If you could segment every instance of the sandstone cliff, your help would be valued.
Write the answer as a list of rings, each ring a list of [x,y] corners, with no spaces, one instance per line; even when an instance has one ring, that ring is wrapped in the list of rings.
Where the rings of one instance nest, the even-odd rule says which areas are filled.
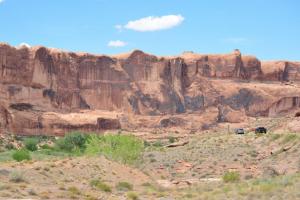
[[[204,124],[213,124],[219,122],[237,122],[244,119],[248,116],[274,116],[299,109],[300,89],[297,85],[300,80],[300,62],[262,62],[255,57],[242,55],[238,50],[226,55],[202,55],[191,53],[185,53],[176,57],[159,57],[147,54],[138,50],[119,56],[93,55],[85,53],[74,53],[41,47],[25,48],[15,48],[6,44],[0,44],[0,129],[25,134],[34,134],[39,132],[62,133],[66,130],[79,129],[94,131],[113,128],[128,127],[134,126],[134,120],[130,120],[129,115],[138,116],[152,116],[157,122],[149,123],[150,127],[160,126],[159,116],[195,114],[199,116],[207,114],[207,110],[212,110],[212,117],[208,117],[208,121],[196,122],[188,127],[202,128]],[[70,121],[65,117],[73,113],[77,116]],[[118,114],[106,116],[107,111]],[[283,84],[282,82],[294,82],[294,84]],[[94,116],[89,118],[85,115]]]
[[[262,62],[262,70],[264,74],[264,78],[265,80],[282,81],[300,81],[300,62],[279,61],[278,61],[270,61],[266,62]]]

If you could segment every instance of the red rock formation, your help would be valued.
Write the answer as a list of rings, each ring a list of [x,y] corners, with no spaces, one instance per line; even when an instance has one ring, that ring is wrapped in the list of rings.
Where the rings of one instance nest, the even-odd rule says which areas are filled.
[[[262,76],[261,66],[260,62],[257,58],[250,56],[242,56],[239,50],[235,50],[233,53],[224,55],[199,55],[191,53],[187,53],[183,55],[183,57],[187,63],[188,67],[189,75],[198,74],[205,77],[223,78],[227,78],[256,79]]]
[[[159,57],[136,50],[129,54],[118,56],[93,55],[84,53],[73,53],[39,47],[28,48],[24,47],[18,49],[5,44],[0,44],[0,127],[19,133],[27,133],[34,134],[39,130],[61,134],[66,130],[80,129],[94,131],[100,131],[107,128],[119,128],[121,124],[118,117],[103,117],[101,113],[87,121],[79,119],[63,120],[60,115],[70,113],[77,113],[81,110],[96,110],[112,111],[125,114],[152,116],[191,113],[202,115],[208,109],[220,107],[226,108],[226,113],[222,112],[225,121],[238,122],[246,116],[261,116],[276,115],[289,108],[293,108],[294,102],[287,100],[282,103],[283,99],[291,97],[299,99],[300,89],[292,86],[282,85],[279,81],[300,81],[300,64],[296,62],[261,62],[255,57],[242,55],[238,50],[226,55],[202,55],[191,53],[186,53],[177,57]],[[278,81],[269,85],[268,81]],[[160,126],[160,120],[158,120],[156,126]],[[104,119],[101,123],[96,119]],[[88,112],[83,115],[89,115],[92,113]],[[57,114],[48,115],[49,112]],[[209,124],[215,123],[210,120]]]
[[[277,114],[291,111],[295,110],[299,108],[300,108],[300,98],[299,96],[295,96],[293,97],[284,97],[279,100],[271,105],[268,109],[268,115],[271,116],[276,116]]]
[[[263,80],[278,81],[300,81],[300,62],[279,61],[278,61],[270,61],[266,62],[262,62],[262,70],[264,74],[264,76]]]

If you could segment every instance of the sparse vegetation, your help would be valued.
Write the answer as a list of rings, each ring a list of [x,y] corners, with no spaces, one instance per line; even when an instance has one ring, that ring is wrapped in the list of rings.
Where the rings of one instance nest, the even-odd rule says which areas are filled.
[[[116,187],[118,190],[125,191],[129,191],[133,189],[133,185],[127,182],[120,182],[118,183],[117,183]]]
[[[30,151],[36,151],[38,149],[37,145],[39,142],[40,141],[36,138],[26,138],[24,141],[25,148]]]
[[[42,149],[46,149],[53,150],[53,147],[48,145],[49,144],[44,144],[39,147]]]
[[[155,141],[152,145],[155,147],[163,147],[163,142],[160,140],[156,140],[158,141]]]
[[[110,186],[102,181],[97,179],[92,180],[90,182],[90,186],[94,187],[102,191],[107,192],[112,192],[112,190]]]
[[[21,150],[17,150],[12,154],[12,158],[17,161],[19,162],[25,160],[31,160],[31,157],[29,151],[25,149],[19,149]]]
[[[143,141],[131,135],[104,135],[106,136],[91,135],[88,140],[87,142],[87,146],[86,150],[87,154],[94,155],[101,154],[112,160],[119,161],[126,164],[132,164],[138,159],[139,159],[144,148]]]
[[[272,134],[271,137],[271,141],[274,141],[280,138],[282,136],[279,134]]]
[[[236,182],[240,180],[240,174],[237,172],[232,171],[232,172],[229,171],[227,172],[223,175],[223,181],[226,182]]]
[[[145,148],[151,146],[151,143],[145,140],[144,142],[144,146]]]
[[[76,187],[74,186],[72,186],[68,188],[68,191],[73,195],[80,195],[81,194],[80,190]]]
[[[297,137],[297,135],[295,134],[288,134],[284,136],[282,143],[284,144],[292,141],[296,139]]]
[[[85,146],[87,138],[87,136],[82,133],[78,132],[70,132],[72,133],[67,133],[64,137],[57,140],[56,143],[56,147],[61,150],[63,150],[69,152],[81,152],[85,150]]]
[[[176,138],[171,136],[169,137],[168,138],[169,143],[174,143],[176,140]]]
[[[138,200],[139,199],[138,195],[134,192],[128,192],[127,194],[127,198],[130,200]]]
[[[7,150],[11,150],[15,149],[15,146],[11,143],[7,143],[5,146],[5,147]]]
[[[23,172],[18,171],[15,171],[11,172],[11,173],[9,177],[10,182],[18,183],[23,182],[25,182],[25,180]]]
[[[249,153],[250,156],[254,158],[256,158],[258,156],[258,152],[255,150],[251,150]]]
[[[277,164],[267,170],[268,164],[274,160],[285,159],[297,167],[297,162],[292,159],[298,152],[299,138],[293,134],[280,134],[268,135],[258,138],[251,134],[239,137],[217,133],[208,135],[192,136],[188,145],[177,148],[155,147],[153,142],[148,143],[146,148],[144,141],[129,135],[97,135],[85,136],[84,146],[77,145],[71,150],[63,150],[57,147],[41,148],[35,151],[30,151],[26,148],[20,150],[26,150],[33,160],[40,160],[21,163],[9,162],[3,164],[5,170],[0,169],[0,176],[4,178],[4,182],[0,186],[0,196],[6,198],[34,197],[45,199],[61,199],[65,198],[94,200],[100,196],[105,198],[112,196],[117,198],[121,196],[128,200],[144,198],[149,199],[164,198],[177,199],[269,199],[275,195],[279,198],[296,199],[298,184],[300,176],[296,174],[282,176]],[[0,161],[8,159],[13,160],[12,155],[16,150],[0,152]],[[42,185],[38,185],[40,180],[36,182],[37,178],[47,182],[57,182],[49,189]],[[124,166],[123,163],[129,164],[137,162],[144,151],[140,164],[134,170],[129,166]],[[170,180],[186,180],[201,180],[195,183],[187,183],[183,181],[175,184]],[[271,149],[270,145],[279,154],[265,155],[266,150]],[[16,189],[23,189],[23,193],[19,195],[12,193]],[[167,140],[158,139],[160,144],[169,144]],[[13,165],[15,169],[12,173],[6,166]],[[108,160],[101,156],[86,157],[83,155],[104,155]],[[259,175],[252,172],[252,164],[258,171]],[[41,144],[56,144],[51,141],[42,141]],[[173,184],[170,190],[162,184]],[[20,167],[26,176],[26,180],[20,171]],[[154,169],[158,169],[161,173],[156,173]],[[230,171],[224,172],[235,168],[235,172]],[[255,162],[262,158],[263,162]],[[20,142],[27,140],[23,137]],[[132,183],[139,186],[134,188]],[[136,147],[136,140],[140,146]],[[141,180],[134,180],[137,176]],[[116,160],[121,163],[112,162]],[[279,150],[285,148],[289,150]],[[54,162],[48,160],[52,158]],[[90,177],[95,177],[91,181]]]

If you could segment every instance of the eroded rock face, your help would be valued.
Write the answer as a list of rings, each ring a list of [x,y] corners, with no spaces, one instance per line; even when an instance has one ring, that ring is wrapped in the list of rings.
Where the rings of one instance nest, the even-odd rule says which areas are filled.
[[[9,112],[5,107],[1,106],[0,107],[0,129],[9,129],[10,127],[10,123],[11,125],[12,120],[11,116]]]
[[[53,133],[57,135],[62,135],[67,132],[77,130],[89,132],[99,132],[105,130],[118,129],[122,128],[121,127],[120,121],[118,117],[118,113],[113,112],[97,111],[86,110],[74,113],[67,113],[65,114],[53,112],[49,112],[41,113],[39,120],[40,124],[39,131],[45,131],[49,134]]]
[[[207,109],[219,108],[219,116],[223,116],[223,122],[239,122],[247,116],[274,116],[298,106],[290,98],[300,98],[300,88],[280,84],[281,81],[300,81],[300,64],[296,62],[261,62],[255,57],[242,55],[237,49],[233,53],[222,55],[202,55],[191,53],[186,53],[177,57],[159,57],[137,50],[125,56],[111,56],[66,52],[43,47],[23,48],[18,49],[5,44],[0,44],[0,129],[8,129],[18,133],[25,133],[32,134],[39,130],[60,134],[68,130],[79,129],[91,131],[100,131],[106,129],[119,129],[122,125],[117,118],[105,117],[99,114],[90,121],[84,121],[71,117],[72,122],[63,120],[62,114],[80,113],[80,110],[90,110],[91,112],[99,110],[122,113],[126,115],[142,115],[146,116],[177,115],[176,119],[179,123],[178,114],[184,114],[191,113],[199,115],[207,114]],[[154,125],[168,127],[175,123],[172,117],[167,117],[168,121]],[[82,115],[92,115],[88,111]],[[268,85],[268,81],[276,82]],[[211,120],[208,124],[214,124]]]
[[[282,113],[291,111],[296,110],[300,108],[300,98],[299,96],[296,96],[292,97],[285,97],[272,104],[268,109],[268,115],[271,116],[275,116],[279,113]]]
[[[192,76],[196,74],[206,77],[223,78],[227,78],[234,79],[238,78],[246,80],[249,79],[257,79],[262,76],[261,65],[260,61],[256,58],[251,56],[242,56],[239,50],[235,50],[233,53],[222,55],[198,55],[190,53],[182,55],[187,63],[188,67],[189,76]]]
[[[264,74],[264,80],[277,81],[300,81],[300,62],[279,61],[270,61],[268,62],[262,62],[262,70]]]
[[[223,107],[224,106],[220,106],[218,107],[219,113],[218,118],[218,122],[222,122],[237,123],[242,122],[246,120],[246,116],[244,110],[234,110],[227,106]]]

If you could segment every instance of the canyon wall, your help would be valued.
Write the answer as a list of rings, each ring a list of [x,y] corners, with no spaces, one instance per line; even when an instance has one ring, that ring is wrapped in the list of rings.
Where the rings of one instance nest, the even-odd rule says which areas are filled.
[[[116,56],[96,55],[68,52],[43,47],[17,48],[4,44],[0,44],[0,129],[20,133],[34,134],[38,129],[55,131],[56,127],[60,127],[62,132],[66,129],[89,128],[93,131],[122,127],[116,120],[122,121],[126,124],[125,115],[153,116],[174,115],[192,113],[201,115],[209,109],[216,108],[218,114],[214,122],[236,122],[247,116],[275,116],[287,111],[299,108],[300,93],[297,83],[300,79],[300,63],[287,61],[263,62],[252,56],[244,56],[237,50],[231,53],[222,55],[202,55],[188,52],[179,56],[167,57],[159,57],[137,50],[130,53]],[[90,121],[85,121],[89,126],[72,124],[62,116],[72,113],[79,113],[83,110],[119,113],[112,117],[93,114]],[[99,120],[105,121],[105,126],[99,125]],[[81,124],[80,117],[73,119]],[[54,118],[48,113],[56,113]],[[293,82],[297,85],[286,84]],[[84,112],[82,116],[90,114]]]

